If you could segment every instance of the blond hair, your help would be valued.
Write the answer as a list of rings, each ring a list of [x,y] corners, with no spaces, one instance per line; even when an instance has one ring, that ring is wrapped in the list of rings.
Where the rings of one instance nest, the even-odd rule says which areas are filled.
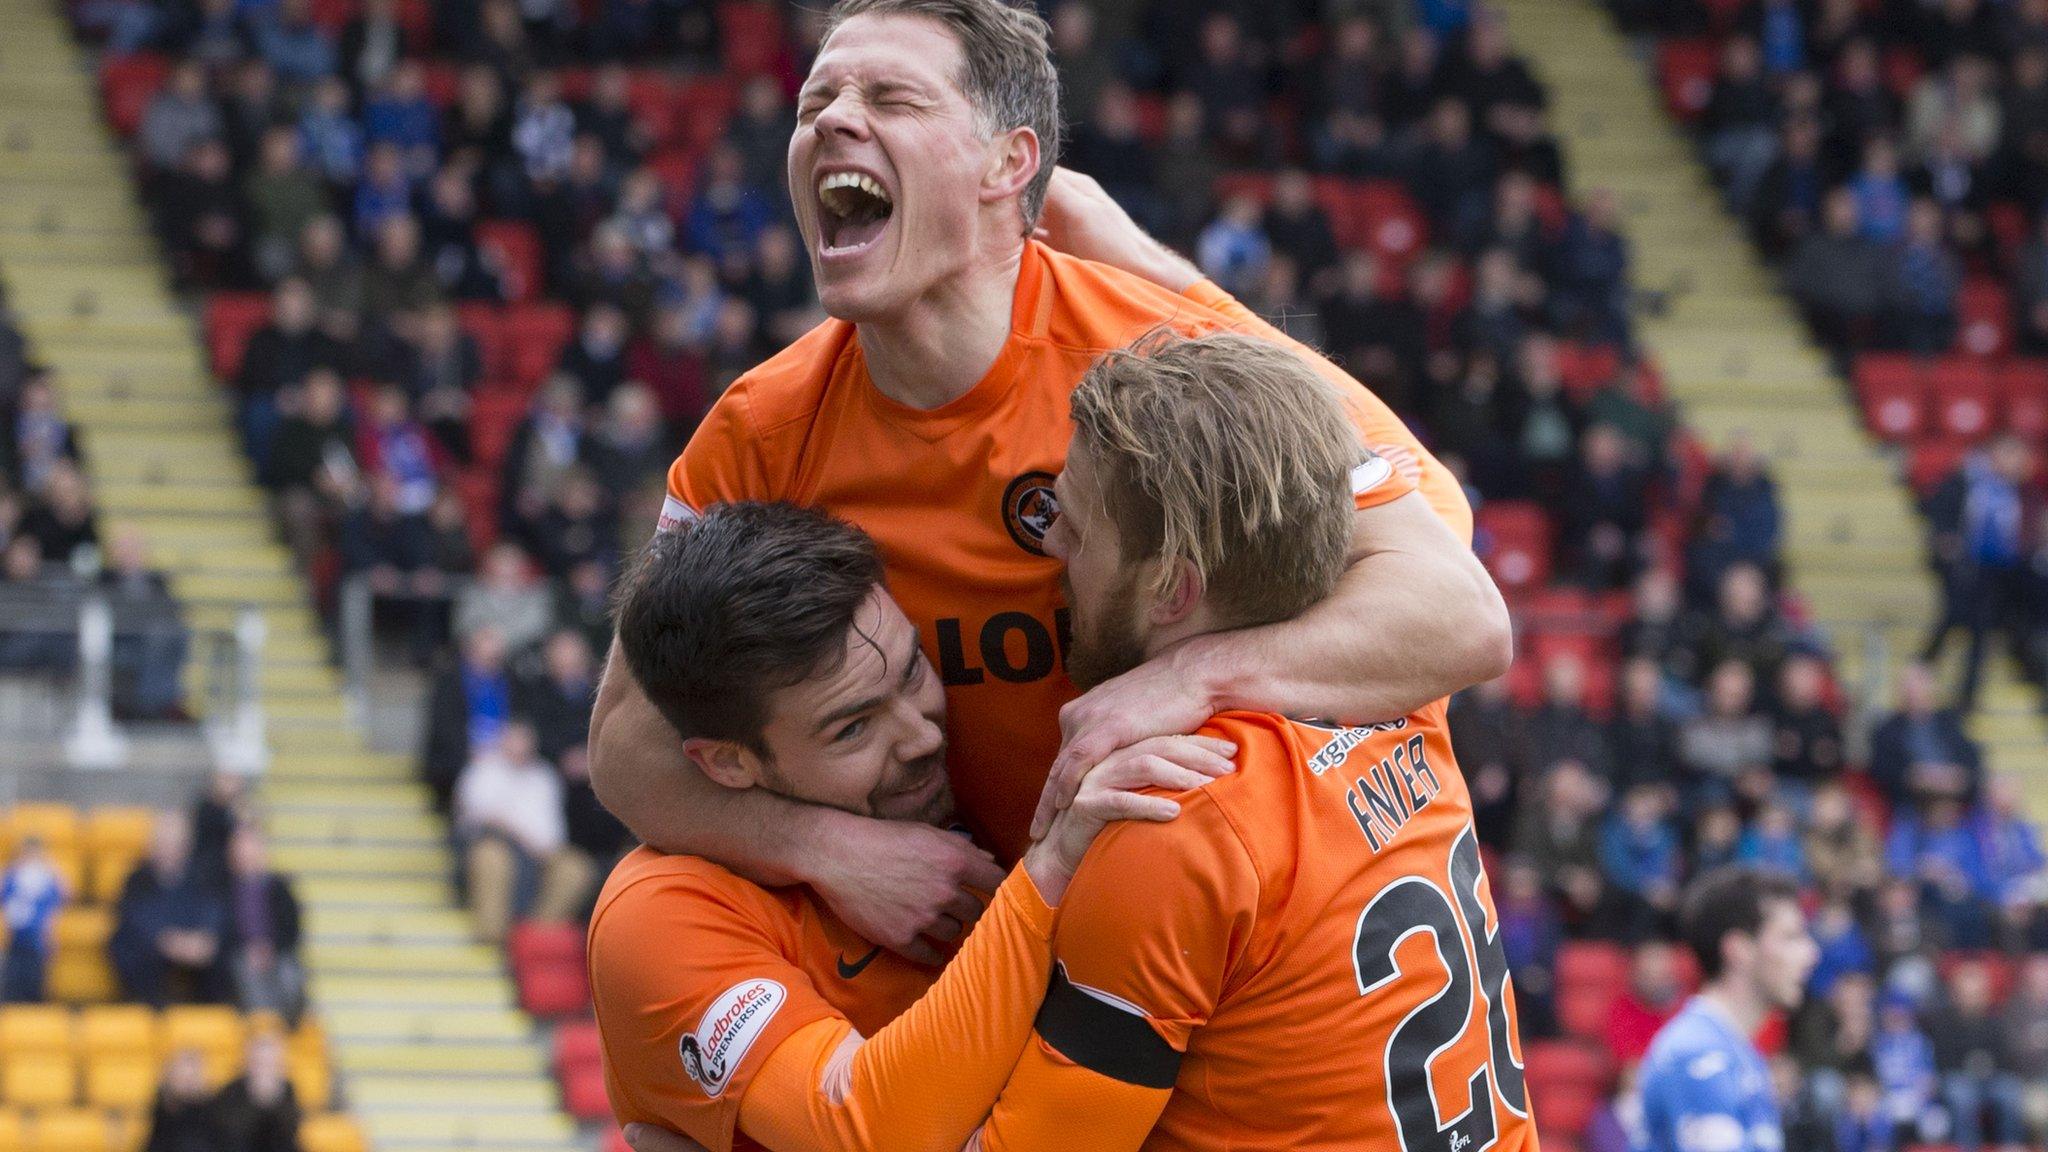
[[[1107,354],[1091,368],[1070,398],[1077,448],[1087,454],[1127,560],[1160,558],[1152,595],[1167,595],[1183,560],[1196,572],[1213,609],[1233,628],[1289,619],[1328,595],[1347,564],[1352,510],[1350,473],[1366,457],[1331,385],[1296,353],[1264,340],[1228,332],[1189,339],[1156,332],[1128,348]]]
[[[1030,234],[1039,219],[1061,146],[1060,87],[1049,44],[1049,28],[1032,9],[1002,0],[841,0],[829,11],[825,39],[848,20],[859,15],[900,15],[921,17],[939,22],[955,35],[962,48],[964,74],[956,81],[974,108],[981,130],[990,137],[1020,127],[1031,128],[1039,141],[1039,167],[1019,198],[1025,236]]]

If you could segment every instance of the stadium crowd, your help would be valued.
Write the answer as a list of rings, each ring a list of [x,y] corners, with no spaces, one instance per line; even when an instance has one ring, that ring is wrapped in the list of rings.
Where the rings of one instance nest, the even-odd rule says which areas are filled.
[[[1731,210],[1744,217],[1822,339],[1855,374],[1879,432],[1913,440],[1913,475],[1924,490],[1932,562],[1945,588],[1944,612],[1925,654],[1932,659],[1955,628],[1969,635],[1958,701],[1973,707],[1988,642],[2003,635],[2027,676],[2039,682],[2048,662],[2048,563],[2039,448],[2045,430],[2029,417],[2040,391],[2037,357],[2048,351],[2048,37],[2048,7],[2035,3],[1709,0],[1650,5],[1615,0],[1625,25],[1663,38],[1663,76],[1674,111],[1689,118]],[[1894,392],[1878,382],[1889,352],[1910,354],[1935,368],[1925,383],[1939,428],[1887,428],[1878,411]],[[2026,368],[2001,383],[1992,366],[2016,354]],[[1947,410],[1986,399],[1981,418],[1947,419]]]
[[[1629,1069],[1689,979],[1669,940],[1673,897],[1686,876],[1726,859],[1770,863],[1805,882],[1825,954],[1808,1002],[1777,1041],[1795,1147],[1866,1152],[1926,1142],[2014,1142],[2048,1130],[2048,880],[2038,839],[1919,666],[1899,678],[1895,711],[1849,732],[1826,645],[1779,583],[1781,516],[1766,461],[1740,441],[1712,458],[1682,430],[1631,335],[1630,253],[1609,194],[1568,201],[1544,92],[1489,11],[1453,0],[1181,4],[1069,0],[1049,7],[1072,137],[1065,159],[1243,300],[1334,356],[1411,420],[1469,488],[1484,556],[1516,607],[1523,658],[1508,676],[1460,695],[1453,711],[1531,1046],[1592,1045],[1595,1073],[1576,1095],[1534,1089],[1547,1139],[1620,1152],[1631,1124]],[[315,4],[310,0],[89,0],[73,13],[107,47],[110,111],[127,131],[178,284],[209,296],[209,340],[287,540],[322,585],[365,580],[402,652],[432,669],[421,769],[457,839],[480,937],[501,940],[520,917],[575,918],[628,838],[590,792],[585,742],[611,578],[655,520],[661,471],[724,385],[819,318],[782,186],[791,92],[816,49],[821,12],[777,3],[650,0]],[[1940,5],[1924,101],[1821,83],[1901,36],[1893,6],[1768,1],[1730,39],[1703,137],[1711,158],[1832,339],[1945,348],[1962,261],[1991,259],[1987,208],[2002,98],[1983,59],[2003,56],[1993,12],[2041,16],[2048,4]],[[140,996],[181,965],[226,996],[236,973],[181,920],[199,962],[144,948],[122,970]],[[1992,546],[1967,490],[1950,532],[1973,557]],[[2048,83],[2038,48],[1997,66]],[[1659,20],[1685,5],[1617,3],[1631,20]],[[26,400],[17,439],[53,440]]]
[[[112,658],[117,677],[114,705],[118,714],[137,718],[172,719],[183,717],[181,675],[189,647],[189,635],[163,575],[149,566],[145,536],[131,525],[118,528],[103,543],[76,433],[62,415],[51,372],[31,359],[17,324],[0,301],[0,673],[65,675],[78,665],[80,648],[76,623],[81,604],[91,595],[103,597],[113,613],[115,636]]]

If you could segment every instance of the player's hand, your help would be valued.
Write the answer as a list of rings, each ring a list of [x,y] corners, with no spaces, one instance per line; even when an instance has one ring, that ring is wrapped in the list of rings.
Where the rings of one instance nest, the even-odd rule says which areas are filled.
[[[965,836],[917,823],[849,819],[830,858],[819,860],[806,879],[848,925],[870,941],[919,963],[939,965],[945,958],[939,946],[959,939],[981,914],[984,904],[972,891],[994,891],[1004,878],[1006,871]]]
[[[635,1152],[709,1152],[703,1146],[685,1137],[647,1124],[634,1123],[625,1125],[623,1133],[628,1144]]]
[[[1156,788],[1183,793],[1234,771],[1235,744],[1206,736],[1167,736],[1148,739],[1118,750],[1085,772],[1074,800],[1052,820],[1048,833],[1027,852],[1023,862],[1046,903],[1058,905],[1089,846],[1106,825],[1118,820],[1170,821],[1179,815],[1180,805],[1168,797],[1143,794],[1144,789]]]
[[[1063,167],[1055,167],[1035,236],[1050,246],[1069,255],[1119,268],[1175,292],[1183,292],[1204,278],[1200,270],[1148,235],[1094,178]]]
[[[1169,656],[1155,659],[1098,686],[1064,706],[1059,715],[1064,741],[1048,778],[1030,829],[1034,840],[1044,836],[1054,817],[1072,803],[1087,770],[1119,749],[1153,737],[1191,734],[1209,720],[1214,711],[1206,694],[1182,671],[1182,659],[1200,644],[1192,641]]]

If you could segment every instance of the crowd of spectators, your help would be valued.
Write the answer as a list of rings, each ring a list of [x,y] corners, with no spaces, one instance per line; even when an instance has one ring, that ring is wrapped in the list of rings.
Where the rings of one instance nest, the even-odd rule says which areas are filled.
[[[247,1012],[270,1012],[294,1022],[305,1007],[305,973],[299,954],[302,930],[300,909],[289,878],[270,868],[264,837],[249,812],[242,778],[224,772],[189,812],[166,810],[158,815],[145,857],[125,883],[115,904],[115,927],[109,943],[110,958],[126,999],[161,1007],[170,1003],[232,1004]]]
[[[299,1152],[300,1107],[287,1072],[284,1044],[275,1034],[259,1033],[248,1041],[242,1074],[216,1090],[210,1086],[201,1052],[191,1048],[175,1052],[169,1057],[149,1118],[149,1133],[142,1152]]]
[[[1711,43],[1719,57],[1694,127],[1731,210],[1745,217],[1820,337],[1844,363],[1872,350],[1981,357],[2048,354],[2048,7],[2030,2],[1704,0],[1651,4],[1612,0],[1627,26],[1687,43]],[[1975,707],[1987,638],[2006,633],[2023,674],[2039,684],[2048,672],[2048,547],[2037,432],[2016,428],[2019,434],[1983,446],[1952,469],[1936,467],[1923,494],[1931,557],[1943,590],[1943,615],[1922,656],[1932,660],[1953,630],[1965,630],[1969,643],[1955,697],[1966,711]]]
[[[118,714],[135,718],[174,719],[183,717],[181,677],[190,642],[179,607],[161,573],[149,567],[146,542],[135,527],[119,528],[104,542],[75,430],[61,413],[51,369],[33,362],[11,314],[0,301],[0,674],[63,676],[76,670],[80,650],[77,623],[80,606],[90,595],[105,599],[114,617],[115,708]]]

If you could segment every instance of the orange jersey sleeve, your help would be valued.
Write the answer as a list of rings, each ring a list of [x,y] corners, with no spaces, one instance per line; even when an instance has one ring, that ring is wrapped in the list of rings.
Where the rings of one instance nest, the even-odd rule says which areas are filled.
[[[680,1132],[715,1152],[730,1152],[744,1094],[771,1052],[806,1025],[840,1016],[789,957],[792,944],[785,913],[767,890],[711,867],[642,867],[625,885],[608,887],[589,928],[589,959],[594,1007],[601,1035],[606,1084],[615,1114],[622,1123],[643,1122]]]
[[[774,1152],[957,1152],[982,1121],[1015,1066],[1049,976],[1052,914],[1021,867],[1011,873],[958,955],[930,991],[900,1017],[854,1049],[841,1082],[847,1027],[816,1024],[777,1047],[744,1096],[741,1129]]]
[[[1358,506],[1364,508],[1396,498],[1407,490],[1420,490],[1432,507],[1462,541],[1471,541],[1472,515],[1469,501],[1457,479],[1426,449],[1405,422],[1374,393],[1324,356],[1286,335],[1212,282],[1206,279],[1187,289],[1188,298],[1223,316],[1237,329],[1284,344],[1308,358],[1326,378],[1339,386],[1347,408],[1366,446],[1390,463],[1409,480],[1408,489],[1396,490],[1369,502],[1361,492]]]

